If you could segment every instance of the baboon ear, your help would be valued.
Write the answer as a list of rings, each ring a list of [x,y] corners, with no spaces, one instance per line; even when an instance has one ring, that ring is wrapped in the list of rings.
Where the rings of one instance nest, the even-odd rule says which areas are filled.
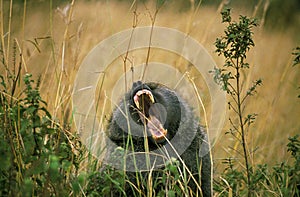
[[[141,81],[137,81],[135,82],[134,82],[132,86],[132,90],[136,89],[137,87],[142,85],[142,82]]]

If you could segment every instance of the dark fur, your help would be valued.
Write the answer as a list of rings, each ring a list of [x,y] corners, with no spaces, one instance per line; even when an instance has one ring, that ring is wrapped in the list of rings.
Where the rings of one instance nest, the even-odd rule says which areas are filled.
[[[167,137],[175,147],[177,147],[181,157],[192,173],[196,180],[201,180],[200,184],[203,196],[207,197],[211,196],[211,161],[208,142],[206,134],[203,128],[199,125],[198,120],[194,117],[193,113],[187,103],[174,91],[162,85],[155,83],[149,83],[143,84],[140,82],[135,82],[132,89],[125,96],[125,103],[123,99],[118,108],[115,109],[112,115],[107,128],[107,135],[113,143],[121,147],[126,148],[128,133],[124,132],[124,128],[127,129],[128,121],[130,122],[130,130],[135,134],[140,133],[141,135],[137,136],[131,136],[135,152],[145,152],[145,145],[144,143],[146,139],[143,135],[144,128],[143,124],[139,122],[139,118],[133,106],[132,97],[141,86],[149,88],[155,99],[156,103],[163,105],[166,110],[166,119],[164,126],[168,131]],[[156,144],[149,135],[147,138],[149,149],[149,151],[160,153],[157,148],[163,145],[167,148],[169,156],[178,157],[172,149],[166,140],[163,144]],[[193,180],[189,180],[189,185],[195,193],[197,187]],[[209,152],[202,157],[198,156],[200,152]],[[127,120],[124,114],[127,111],[129,115]],[[201,175],[198,174],[198,168],[201,168]],[[114,151],[108,149],[108,153],[110,154]],[[131,174],[136,175],[133,171],[126,174]],[[184,147],[184,149],[180,151],[180,147]],[[190,146],[185,147],[186,143]]]

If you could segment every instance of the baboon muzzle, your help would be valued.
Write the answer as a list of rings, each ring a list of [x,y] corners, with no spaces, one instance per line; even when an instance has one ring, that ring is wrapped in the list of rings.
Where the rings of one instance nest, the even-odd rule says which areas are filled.
[[[160,112],[155,104],[155,100],[153,95],[150,90],[146,89],[142,89],[138,91],[137,91],[133,97],[133,99],[134,103],[139,115],[140,119],[145,126],[146,126],[147,130],[151,135],[153,139],[155,142],[160,143],[164,142],[167,134],[167,130],[163,128],[163,124],[161,118]]]

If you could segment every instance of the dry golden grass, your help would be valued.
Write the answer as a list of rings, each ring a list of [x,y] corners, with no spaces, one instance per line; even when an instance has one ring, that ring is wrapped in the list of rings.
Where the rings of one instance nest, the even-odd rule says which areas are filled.
[[[73,84],[76,73],[83,59],[96,44],[114,34],[133,26],[135,6],[125,3],[110,1],[101,2],[95,1],[88,2],[78,1],[65,13],[54,8],[52,12],[49,3],[28,3],[25,15],[25,22],[22,14],[23,6],[14,3],[10,38],[18,41],[24,58],[23,63],[22,73],[31,73],[36,77],[41,74],[42,79],[41,92],[49,107],[49,111],[61,121],[67,121],[72,112],[71,101]],[[248,61],[251,66],[245,82],[245,87],[250,86],[252,79],[263,78],[263,86],[259,87],[257,95],[249,99],[245,110],[250,113],[254,112],[260,115],[249,133],[248,140],[253,149],[258,147],[252,159],[256,163],[274,163],[279,162],[287,158],[286,148],[287,138],[299,132],[300,124],[299,118],[300,106],[297,87],[300,83],[299,77],[299,68],[291,67],[292,61],[291,51],[298,45],[289,30],[298,27],[286,27],[286,32],[264,31],[264,26],[260,26],[255,31],[254,41],[256,45],[249,54]],[[223,60],[214,53],[215,48],[213,44],[216,38],[223,34],[224,26],[221,22],[220,10],[223,6],[215,7],[205,7],[193,8],[184,12],[178,12],[175,4],[162,7],[155,20],[155,25],[177,29],[188,34],[197,40],[207,49],[218,65],[222,65]],[[186,71],[188,63],[177,56],[157,50],[150,54],[150,61],[157,61],[176,66],[179,70]],[[219,160],[233,153],[228,150],[229,145],[233,146],[234,140],[229,136],[225,135],[225,124],[224,131],[219,137],[214,147],[214,158],[218,166]],[[155,5],[151,2],[145,5],[140,3],[137,8],[137,26],[151,25],[151,19],[155,12]],[[108,79],[105,84],[108,89],[123,72],[122,59],[114,61],[107,72]],[[134,64],[138,65],[145,61],[147,50],[130,53],[129,57],[134,59]],[[235,19],[240,15],[255,15],[254,10],[248,10],[233,8],[233,14]],[[204,96],[204,101],[208,105],[210,99],[207,95],[206,85],[199,79],[197,83]],[[4,25],[3,37],[7,29],[9,13],[4,13],[3,21]],[[200,78],[199,74],[193,73],[195,78]],[[5,1],[3,7],[10,7]],[[2,67],[0,72],[5,72]],[[61,5],[60,10],[65,9]],[[8,60],[12,59],[11,55]]]

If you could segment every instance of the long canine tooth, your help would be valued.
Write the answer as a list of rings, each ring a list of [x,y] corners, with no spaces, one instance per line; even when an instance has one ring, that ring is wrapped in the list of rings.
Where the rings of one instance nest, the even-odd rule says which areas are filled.
[[[149,94],[149,97],[152,103],[156,102],[154,100],[154,98],[152,94]]]
[[[140,106],[138,101],[136,100],[134,100],[135,104],[136,105],[139,110],[140,108]]]
[[[139,96],[135,95],[133,99],[135,104],[138,109],[140,109],[139,100]]]

